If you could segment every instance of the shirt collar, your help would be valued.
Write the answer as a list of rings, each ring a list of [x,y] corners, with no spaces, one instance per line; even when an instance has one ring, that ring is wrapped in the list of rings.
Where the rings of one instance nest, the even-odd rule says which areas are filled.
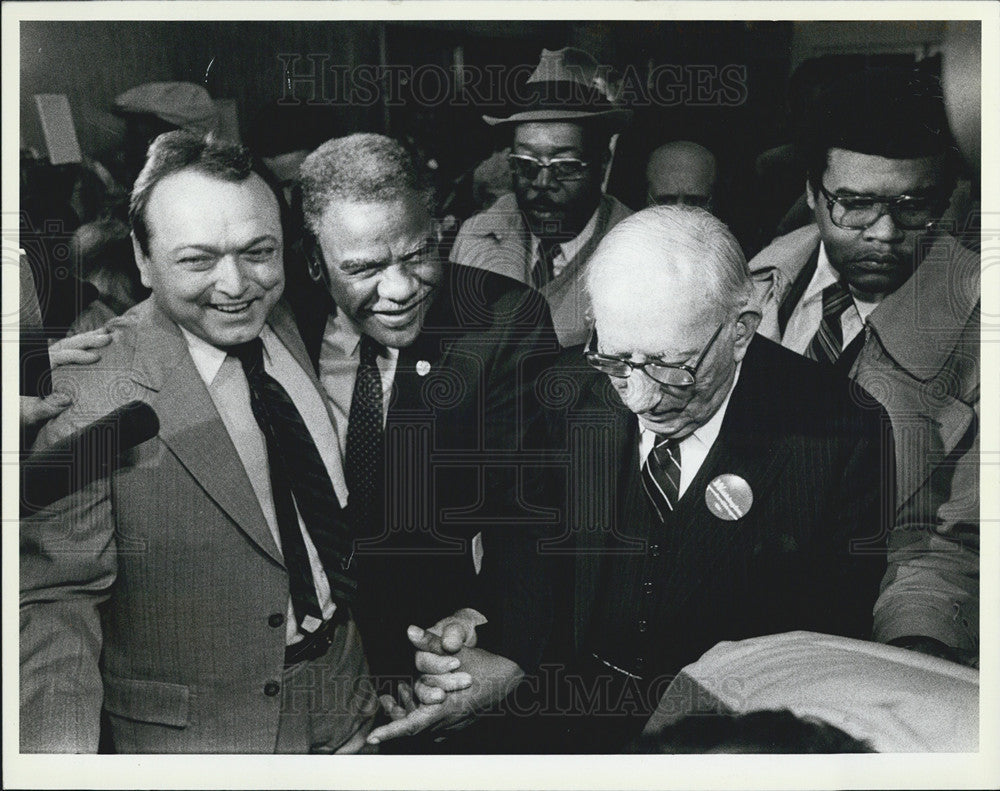
[[[802,297],[803,302],[808,301],[821,294],[825,288],[839,281],[839,275],[830,262],[823,243],[820,243],[816,269],[811,280]]]
[[[182,327],[179,328],[186,342],[196,369],[206,386],[210,387],[222,366],[227,356],[226,351],[211,344]],[[268,344],[272,342],[273,334],[269,326],[265,324],[260,335],[262,342],[263,340],[265,360],[269,358],[267,351]]]
[[[329,317],[324,335],[324,343],[330,343],[344,355],[349,358],[357,358],[360,354],[360,343],[363,333],[357,323],[347,316],[346,312],[337,307]],[[393,347],[381,347],[385,352],[380,352],[380,357],[386,360],[393,361],[398,358],[399,350]]]
[[[352,357],[357,356],[362,333],[357,325],[344,311],[337,307],[330,319],[333,329],[333,337],[336,345],[340,347],[347,356]]]
[[[600,203],[592,215],[588,222],[577,236],[565,242],[559,243],[560,254],[565,261],[571,261],[577,254],[587,243],[593,235],[596,229],[598,216],[601,208]],[[537,257],[538,247],[540,243],[540,239],[532,234],[532,250],[533,258]]]
[[[824,289],[839,280],[839,273],[835,270],[830,262],[824,246],[821,240],[820,244],[816,271],[803,296],[803,301],[808,301],[821,294]],[[869,301],[861,299],[848,287],[852,300],[859,315],[863,322],[879,305],[881,301]]]
[[[703,446],[706,451],[711,448],[718,437],[732,394],[739,379],[742,365],[742,360],[737,365],[732,384],[725,398],[715,413],[706,423],[699,427],[681,441],[682,455],[685,444],[697,443]],[[657,438],[657,434],[640,423],[640,463],[643,463],[651,450]]]

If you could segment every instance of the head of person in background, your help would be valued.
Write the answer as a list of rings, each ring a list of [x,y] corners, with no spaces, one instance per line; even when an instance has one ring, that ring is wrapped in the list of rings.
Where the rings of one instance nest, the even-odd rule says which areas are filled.
[[[648,159],[646,169],[647,205],[686,205],[713,211],[717,176],[717,165],[715,157],[706,147],[692,141],[680,140],[664,144],[653,150]]]
[[[126,173],[126,187],[130,187],[145,162],[149,145],[159,134],[180,129],[199,135],[215,134],[219,128],[218,111],[208,91],[202,86],[187,82],[152,82],[136,86],[118,95],[114,100],[113,109],[125,120],[125,134],[122,153],[122,164]]]
[[[590,261],[586,287],[592,300],[595,328],[585,352],[589,365],[608,375],[624,404],[637,415],[642,426],[662,436],[681,440],[709,421],[730,394],[738,369],[760,320],[745,258],[737,241],[724,224],[703,209],[675,206],[650,207],[621,222],[603,239]]]
[[[433,217],[433,191],[411,154],[398,142],[382,135],[361,133],[327,141],[305,159],[301,169],[304,220],[315,241],[308,260],[312,279],[325,285],[337,306],[359,331],[390,348],[405,348],[417,339],[443,273],[439,249],[441,226]]]
[[[134,252],[143,285],[150,289],[157,307],[179,326],[217,348],[238,344],[257,338],[284,288],[283,234],[277,197],[261,176],[253,171],[251,156],[245,147],[179,130],[160,135],[150,147],[148,158],[133,188],[129,212]]]
[[[83,225],[74,232],[71,245],[79,279],[94,286],[98,296],[74,320],[68,334],[75,334],[98,328],[115,316],[120,315],[149,296],[149,291],[142,285],[139,272],[135,262],[128,224],[116,217],[105,217]]]
[[[871,753],[875,751],[868,743],[857,739],[837,727],[813,717],[799,717],[787,709],[750,712],[738,715],[717,714],[689,716],[653,734],[644,736],[631,745],[629,753],[691,754],[774,754]]]
[[[531,233],[539,239],[564,242],[579,235],[595,215],[601,200],[606,172],[611,158],[611,138],[630,118],[632,113],[615,105],[609,97],[609,89],[601,68],[589,53],[575,48],[565,48],[557,51],[543,50],[540,61],[523,90],[524,98],[513,113],[505,117],[483,116],[487,124],[508,126],[511,131],[511,150],[508,157],[513,190]]]
[[[875,302],[896,291],[912,274],[919,261],[918,239],[939,219],[947,207],[955,182],[955,159],[938,80],[912,70],[896,69],[871,70],[837,82],[821,94],[799,146],[807,173],[806,196],[829,261],[857,297]]]

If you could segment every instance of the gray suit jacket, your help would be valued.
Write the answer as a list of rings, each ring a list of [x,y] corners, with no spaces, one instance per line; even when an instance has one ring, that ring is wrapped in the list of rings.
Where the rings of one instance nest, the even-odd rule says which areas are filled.
[[[285,626],[269,616],[285,613],[289,594],[286,570],[249,479],[176,325],[148,299],[113,323],[114,339],[97,365],[57,368],[54,387],[74,394],[74,406],[44,428],[38,442],[46,446],[135,398],[150,404],[160,419],[160,435],[125,453],[119,470],[21,522],[21,750],[27,752],[93,752],[97,749],[102,705],[109,715],[116,750],[134,752],[272,752],[275,748],[281,702],[273,682],[280,682],[284,664]],[[268,322],[319,388],[289,312],[279,303]],[[365,666],[356,639],[343,664],[355,674]]]

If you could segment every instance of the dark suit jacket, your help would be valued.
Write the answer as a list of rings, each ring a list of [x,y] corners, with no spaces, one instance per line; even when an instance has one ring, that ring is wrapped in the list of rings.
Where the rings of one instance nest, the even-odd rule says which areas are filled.
[[[412,674],[412,648],[404,635],[408,623],[428,626],[462,606],[478,605],[492,622],[480,635],[486,643],[493,624],[492,597],[483,597],[497,557],[490,548],[500,534],[525,530],[540,520],[552,520],[552,513],[533,514],[529,504],[535,500],[527,470],[540,461],[545,439],[535,396],[535,378],[550,365],[559,349],[544,298],[526,286],[492,272],[445,263],[441,283],[415,344],[400,350],[386,424],[386,470],[384,519],[356,547],[356,563],[361,585],[356,615],[374,674]],[[300,330],[312,360],[318,362],[323,333],[330,311],[337,309],[318,285],[296,308]],[[471,554],[473,536],[482,532],[485,554],[482,573],[477,579]]]
[[[717,642],[797,629],[867,638],[871,630],[871,611],[885,567],[884,546],[892,511],[892,438],[886,413],[862,391],[770,341],[757,336],[750,346],[717,440],[664,531],[663,551],[669,566],[658,601],[664,602],[650,625],[658,645],[655,673],[674,673]],[[554,467],[562,490],[562,534],[516,562],[531,578],[548,581],[527,594],[538,608],[549,601],[554,637],[536,637],[534,645],[564,666],[584,649],[596,604],[602,600],[601,566],[610,553],[631,552],[640,561],[649,546],[635,540],[633,521],[648,518],[650,507],[638,478],[638,420],[622,404],[607,377],[588,368],[579,348],[568,350],[538,388],[552,395],[547,405],[553,428]],[[724,521],[712,515],[705,503],[706,485],[723,472],[739,475],[749,483],[754,497],[750,511],[738,521]],[[511,612],[528,605],[512,597],[506,606]],[[547,617],[535,615],[533,626],[544,627]]]

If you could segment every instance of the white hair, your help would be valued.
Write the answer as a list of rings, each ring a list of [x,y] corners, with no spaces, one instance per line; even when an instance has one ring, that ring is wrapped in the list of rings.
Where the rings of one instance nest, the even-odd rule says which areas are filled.
[[[738,313],[753,304],[755,295],[746,260],[740,245],[724,223],[703,209],[683,206],[655,206],[640,211],[619,223],[604,237],[588,263],[585,288],[596,307],[606,297],[626,293],[638,312],[645,308],[655,310],[676,293],[683,293],[695,300],[702,299],[711,307],[726,315]]]

